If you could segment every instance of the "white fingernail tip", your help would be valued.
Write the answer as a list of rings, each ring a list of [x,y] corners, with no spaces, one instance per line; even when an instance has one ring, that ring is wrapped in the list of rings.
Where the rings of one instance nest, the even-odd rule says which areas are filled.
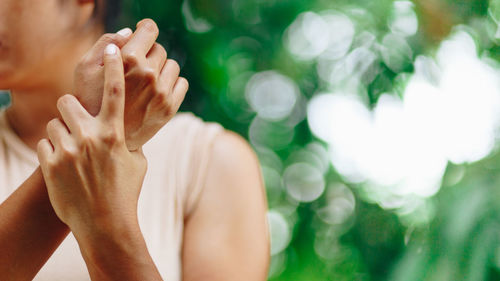
[[[117,53],[117,49],[118,49],[116,45],[114,44],[109,44],[105,49],[105,54],[109,55],[113,55]]]
[[[133,32],[130,28],[124,28],[117,32],[117,34],[122,35],[120,36],[126,37],[130,36]]]

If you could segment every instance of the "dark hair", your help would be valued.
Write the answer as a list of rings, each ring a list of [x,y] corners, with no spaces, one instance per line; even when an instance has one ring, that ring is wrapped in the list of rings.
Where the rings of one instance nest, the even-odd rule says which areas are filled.
[[[104,26],[106,32],[114,32],[117,27],[118,20],[121,14],[122,0],[100,0],[96,2],[96,6],[94,14],[100,21]]]

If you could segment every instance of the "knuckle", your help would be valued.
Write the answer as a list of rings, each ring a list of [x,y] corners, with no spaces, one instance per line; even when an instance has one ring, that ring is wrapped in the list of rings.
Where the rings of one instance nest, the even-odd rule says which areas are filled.
[[[79,134],[78,144],[79,148],[79,150],[83,150],[82,151],[89,147],[94,143],[94,139],[91,135],[84,131],[81,131]]]
[[[189,88],[189,82],[186,78],[182,77],[180,77],[178,83],[180,83],[181,86],[186,90],[190,89]]]
[[[46,139],[42,139],[38,141],[37,146],[37,151],[40,151],[44,146],[47,140]]]
[[[166,58],[167,56],[167,52],[165,48],[160,44],[159,43],[155,43],[156,47],[157,45],[158,50],[160,53],[162,58]]]
[[[101,135],[101,141],[108,146],[114,146],[123,142],[123,138],[117,129],[111,128]]]
[[[155,86],[154,90],[155,96],[158,95],[169,95],[171,94],[171,90],[166,87],[163,83],[158,83]]]
[[[123,60],[125,64],[129,67],[133,67],[138,65],[139,63],[139,55],[134,51],[125,50],[123,54]]]
[[[38,141],[36,148],[36,152],[37,152],[39,158],[43,157],[44,159],[47,155],[46,150],[45,150],[47,145],[51,145],[50,144],[48,140],[49,139],[40,139],[42,140]]]
[[[144,80],[149,83],[155,83],[157,79],[157,74],[155,70],[149,67],[144,67],[146,68],[141,69],[141,75]]]
[[[60,150],[60,153],[63,160],[67,162],[73,161],[77,158],[78,154],[78,151],[75,149],[71,147],[67,146],[62,146]]]
[[[62,108],[68,104],[68,103],[72,102],[73,96],[67,94],[61,97],[57,100],[57,106],[58,108]]]
[[[180,66],[177,61],[173,60],[174,59],[170,59],[166,62],[170,65],[169,66],[174,73],[179,73],[180,71]]]
[[[163,94],[159,94],[154,98],[153,102],[153,106],[157,109],[159,116],[163,118],[166,117],[172,116],[174,112],[174,110],[171,104],[170,100],[169,95]]]
[[[159,33],[159,29],[157,25],[153,20],[149,19],[145,19],[142,23],[142,27],[146,29],[149,33],[150,32],[154,34],[158,34]]]
[[[56,118],[51,120],[47,123],[47,130],[52,130],[56,128],[58,121],[58,119]]]
[[[169,97],[168,99],[169,93],[161,92],[157,92],[153,100],[156,106],[162,108],[169,107]]]
[[[172,117],[174,114],[175,113],[172,107],[165,107],[163,111],[162,112],[163,119],[164,118]]]
[[[115,41],[116,35],[111,33],[105,33],[107,34],[103,34],[100,39],[103,42],[107,43],[111,43]]]
[[[46,160],[44,167],[46,172],[44,175],[45,176],[49,179],[53,181],[57,179],[59,164],[57,160],[53,158],[50,158]]]

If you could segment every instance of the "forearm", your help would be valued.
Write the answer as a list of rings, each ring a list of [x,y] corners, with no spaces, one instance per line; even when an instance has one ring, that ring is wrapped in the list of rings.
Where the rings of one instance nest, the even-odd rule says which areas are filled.
[[[63,223],[59,219],[54,212],[49,200],[42,174],[39,167],[9,198],[0,205],[0,275],[7,280],[32,280],[36,274],[64,239],[69,232],[69,228]]]
[[[153,281],[162,279],[149,253],[138,224],[119,223],[115,221],[95,227],[90,230],[78,230],[74,232],[78,242],[92,280],[107,280],[142,281],[144,280]]]

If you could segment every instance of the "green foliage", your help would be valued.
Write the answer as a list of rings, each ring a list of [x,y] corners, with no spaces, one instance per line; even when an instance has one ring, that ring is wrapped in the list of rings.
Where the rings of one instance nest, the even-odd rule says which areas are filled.
[[[321,13],[333,11],[347,15],[355,25],[355,37],[350,50],[374,40],[375,62],[367,69],[360,68],[361,60],[352,75],[360,74],[360,82],[355,91],[368,107],[374,107],[383,93],[391,93],[401,98],[414,69],[415,58],[421,54],[431,56],[436,52],[436,36],[431,26],[464,24],[475,40],[480,54],[486,54],[495,59],[500,59],[497,37],[500,18],[500,1],[435,1],[436,7],[423,7],[419,1],[414,3],[418,19],[418,30],[403,39],[391,37],[394,31],[390,24],[396,18],[394,1],[298,0],[274,1],[252,0],[208,1],[197,0],[173,1],[130,1],[123,23],[131,24],[142,17],[151,17],[158,22],[162,31],[160,42],[166,46],[170,56],[180,62],[183,68],[182,73],[190,80],[191,88],[182,110],[193,111],[208,121],[216,121],[248,138],[258,153],[265,177],[270,209],[280,214],[285,221],[283,240],[286,246],[272,257],[270,280],[405,280],[498,280],[500,276],[500,226],[498,218],[500,211],[497,170],[500,166],[496,154],[478,163],[464,166],[450,165],[445,175],[441,191],[426,203],[427,209],[420,213],[402,215],[389,208],[383,208],[371,199],[370,191],[357,184],[346,183],[335,167],[330,166],[325,144],[314,137],[309,128],[305,114],[307,102],[319,92],[328,91],[346,87],[325,82],[318,73],[318,61],[298,58],[287,46],[287,33],[292,24],[306,11]],[[249,86],[255,74],[272,70],[291,79],[298,87],[300,96],[289,117],[275,120],[262,118],[249,97]],[[290,194],[287,167],[304,161],[316,167],[326,164],[323,173],[326,189],[320,197],[310,202],[300,202]],[[352,214],[336,225],[322,215],[336,198],[352,198],[355,203]],[[449,22],[429,16],[431,12],[449,14]],[[271,230],[276,233],[276,227],[271,220]],[[463,175],[457,182],[449,179]],[[440,41],[448,34],[440,34]]]

